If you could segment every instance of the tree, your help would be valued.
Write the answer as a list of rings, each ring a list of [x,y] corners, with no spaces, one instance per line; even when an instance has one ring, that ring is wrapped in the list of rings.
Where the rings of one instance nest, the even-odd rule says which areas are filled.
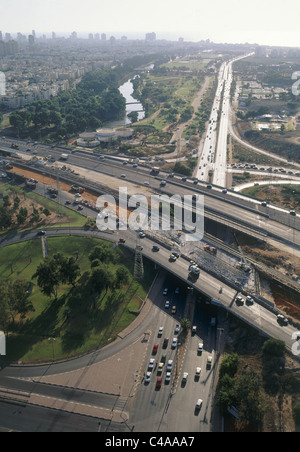
[[[223,358],[220,368],[220,376],[221,378],[226,374],[230,376],[230,377],[234,377],[238,370],[239,364],[239,358],[237,354],[235,353],[231,353],[233,354],[229,354]]]
[[[0,230],[9,228],[12,224],[12,216],[8,210],[3,206],[2,208],[0,205]]]
[[[285,350],[286,349],[285,342],[280,340],[271,338],[264,343],[263,348],[263,353],[270,356],[275,357],[280,357],[284,356]]]
[[[119,265],[116,271],[116,278],[115,283],[118,288],[122,285],[129,282],[130,280],[130,273],[128,269],[123,265]]]
[[[93,288],[95,292],[101,293],[104,289],[105,290],[107,294],[108,288],[113,286],[115,281],[114,279],[114,275],[111,273],[106,265],[101,264],[101,265],[95,268],[94,269],[92,273],[91,279],[91,283]]]
[[[181,321],[181,326],[184,331],[187,331],[191,326],[191,324],[189,320],[190,319],[184,318]]]
[[[34,311],[33,305],[29,299],[30,293],[29,291],[30,283],[22,280],[18,280],[12,281],[1,282],[0,287],[0,300],[1,298],[0,307],[0,322],[7,326],[9,318],[14,322],[17,315],[20,315],[23,319],[28,312]]]
[[[59,284],[68,284],[74,286],[77,279],[80,275],[80,268],[75,259],[71,257],[72,258],[67,258],[63,256],[59,253],[58,253],[52,257],[54,258],[46,258],[44,262],[39,265],[36,272],[32,277],[33,279],[37,278],[37,283],[41,290],[44,294],[50,297],[53,295],[56,301],[58,295]]]
[[[24,224],[27,218],[28,212],[26,208],[21,207],[19,213],[17,215],[17,219],[18,225]]]

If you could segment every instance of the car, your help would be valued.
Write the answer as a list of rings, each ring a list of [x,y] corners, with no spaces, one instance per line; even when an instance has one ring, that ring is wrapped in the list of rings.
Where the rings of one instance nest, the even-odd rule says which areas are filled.
[[[173,349],[176,348],[178,341],[178,339],[177,338],[173,338],[171,346]]]
[[[207,367],[208,369],[211,368],[212,364],[212,357],[210,354],[207,359]]]
[[[71,203],[70,199],[69,201],[68,199],[65,204],[68,205],[72,204]]]
[[[156,384],[156,388],[161,388],[162,384],[162,379],[163,378],[159,377],[158,376]]]
[[[145,378],[145,384],[149,384],[150,382],[151,376],[151,372],[147,372]]]
[[[203,352],[203,343],[199,343],[198,345],[198,349],[197,350],[199,354]]]
[[[125,179],[126,178],[126,174],[121,174],[121,176],[120,177]]]
[[[162,363],[161,361],[158,366],[158,373],[162,373],[164,365],[163,361]]]
[[[166,354],[163,354],[160,361],[161,362],[165,363],[166,361]]]
[[[159,345],[158,344],[154,344],[152,352],[153,356],[155,354],[157,354]]]
[[[244,300],[243,297],[239,296],[236,298],[236,303],[239,305],[243,305],[244,304]]]
[[[200,410],[202,406],[203,402],[202,399],[198,399],[196,405],[196,410]]]
[[[120,238],[119,241],[119,243],[126,243],[126,240],[124,238]]]
[[[182,382],[185,383],[186,383],[188,378],[188,375],[190,375],[186,372],[183,373]]]
[[[166,384],[170,383],[171,377],[171,372],[167,372],[166,374],[165,381]]]
[[[174,333],[177,334],[178,334],[180,330],[180,326],[178,323],[175,327]]]
[[[146,236],[146,234],[145,233],[141,231],[139,234],[140,239],[141,238],[145,238]]]
[[[77,198],[81,198],[81,194],[80,193],[76,193],[75,196]]]
[[[154,245],[152,249],[153,252],[158,252],[160,250],[159,246],[155,245]]]
[[[198,367],[197,366],[195,376],[198,380],[200,377],[201,373],[201,369],[202,368]]]
[[[167,366],[166,368],[167,372],[171,372],[173,367],[173,360],[168,360]]]
[[[162,336],[163,332],[163,327],[160,327],[158,332],[158,336]]]
[[[295,216],[296,216],[296,211],[295,210],[291,210],[290,213],[290,215]]]
[[[178,295],[180,293],[180,289],[177,287],[175,290],[175,294]]]
[[[46,234],[47,233],[43,230],[39,231],[37,235],[40,236],[45,236]]]
[[[176,306],[173,306],[171,312],[172,314],[176,314],[177,309]]]
[[[288,325],[288,320],[284,315],[280,314],[278,316],[277,314],[277,319],[278,323],[282,324],[283,325]]]
[[[175,262],[177,260],[176,256],[172,253],[169,258],[170,263],[171,262]]]
[[[149,186],[150,184],[147,180],[146,182],[145,180],[144,185]]]
[[[251,304],[251,306],[254,302],[254,300],[251,296],[247,296],[246,299],[247,304]]]
[[[163,292],[163,294],[165,297],[168,293],[168,288],[165,288]]]
[[[156,359],[151,358],[149,362],[148,369],[151,370],[154,368],[155,360]]]
[[[169,338],[165,338],[163,342],[163,347],[164,349],[167,348],[167,347],[169,343]]]
[[[197,328],[196,326],[192,326],[192,333],[193,335],[196,334]]]
[[[171,302],[167,301],[165,303],[165,307],[167,310],[170,306],[170,303]]]

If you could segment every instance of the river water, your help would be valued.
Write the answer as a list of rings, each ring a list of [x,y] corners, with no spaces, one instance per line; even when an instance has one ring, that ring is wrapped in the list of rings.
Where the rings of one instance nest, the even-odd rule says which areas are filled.
[[[131,121],[127,116],[130,112],[138,112],[138,121],[139,121],[145,118],[145,112],[142,104],[137,101],[132,95],[134,90],[133,91],[133,86],[130,80],[126,82],[121,86],[119,88],[120,93],[125,97],[126,101],[126,118],[125,117],[126,124],[130,124],[132,122]]]
[[[107,123],[105,126],[112,128],[125,126],[131,124],[131,120],[127,116],[130,112],[134,111],[138,111],[138,121],[139,121],[145,118],[145,112],[142,104],[132,97],[133,91],[133,86],[130,79],[118,88],[120,92],[126,100],[126,112],[124,118],[120,120]]]

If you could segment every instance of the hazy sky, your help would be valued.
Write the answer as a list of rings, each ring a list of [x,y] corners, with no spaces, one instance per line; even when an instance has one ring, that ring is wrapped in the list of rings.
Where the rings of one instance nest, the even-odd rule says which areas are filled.
[[[20,32],[28,34],[35,28],[37,36],[54,31],[59,35],[76,31],[80,34],[103,32],[109,35],[114,34],[117,38],[124,34],[131,38],[134,34],[139,38],[144,38],[146,32],[156,32],[158,39],[169,38],[177,40],[181,36],[188,40],[196,41],[209,38],[216,42],[247,42],[272,45],[300,46],[300,0],[290,0],[285,3],[278,0],[168,0],[0,0],[0,31],[13,33]]]

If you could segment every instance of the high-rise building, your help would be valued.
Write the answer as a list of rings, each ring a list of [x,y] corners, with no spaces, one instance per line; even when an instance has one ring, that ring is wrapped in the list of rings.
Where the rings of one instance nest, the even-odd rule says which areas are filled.
[[[107,38],[105,33],[102,33],[101,35],[101,39],[102,41],[106,41]]]
[[[146,41],[147,41],[151,42],[156,41],[156,33],[152,32],[153,33],[147,33],[145,37]]]

